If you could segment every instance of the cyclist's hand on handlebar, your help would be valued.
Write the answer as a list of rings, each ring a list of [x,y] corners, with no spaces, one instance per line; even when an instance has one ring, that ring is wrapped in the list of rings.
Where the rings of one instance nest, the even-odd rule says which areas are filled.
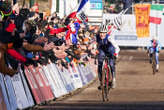
[[[95,53],[96,55],[100,53],[99,52],[97,49]]]
[[[114,53],[114,55],[117,59],[118,57],[118,53]]]

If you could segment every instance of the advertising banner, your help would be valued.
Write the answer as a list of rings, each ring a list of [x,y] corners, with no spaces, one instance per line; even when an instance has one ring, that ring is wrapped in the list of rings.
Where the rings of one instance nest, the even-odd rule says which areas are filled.
[[[39,74],[31,64],[28,68],[32,75],[34,80],[35,80],[36,84],[38,88],[39,98],[41,101],[42,102],[46,101],[46,99],[44,93],[44,87],[43,83]]]
[[[3,96],[7,109],[7,110],[11,110],[11,107],[9,103],[9,99],[7,98],[9,98],[8,93],[6,89],[6,86],[4,82],[4,74],[3,76],[0,72],[0,83],[1,89]]]
[[[16,96],[15,93],[11,79],[11,77],[7,75],[4,76],[4,81],[6,88],[6,90],[9,102],[10,108],[11,110],[15,110],[18,109]]]
[[[77,67],[80,74],[81,80],[82,80],[82,84],[85,85],[87,84],[87,78],[85,76],[85,74],[84,74],[82,69],[84,68],[81,68],[81,65],[83,64],[79,64],[78,67]]]
[[[28,67],[25,66],[25,74],[27,78],[31,89],[34,97],[37,104],[40,104],[42,102],[42,98],[40,97],[42,97],[40,92],[39,89],[38,85],[37,85],[35,80],[31,72],[28,68]]]
[[[54,97],[51,89],[48,81],[45,75],[45,74],[40,66],[39,66],[35,68],[36,72],[39,74],[41,81],[42,79],[43,87],[41,87],[42,94],[43,94],[47,102],[48,101],[54,99]]]
[[[49,68],[47,66],[43,65],[42,68],[43,66],[43,70],[45,74],[45,75],[47,78],[50,85],[52,91],[55,97],[57,98],[61,96],[60,92],[57,88],[57,84],[55,80],[52,76],[51,72],[49,72]]]
[[[149,37],[150,34],[149,29],[149,20],[150,8],[150,4],[136,4],[135,7],[136,23],[136,28],[138,37]]]
[[[151,37],[138,37],[136,27],[136,16],[134,15],[124,14],[126,15],[122,15],[122,21],[121,30],[115,30],[112,32],[112,36],[109,37],[113,37],[114,40],[115,38],[116,43],[120,46],[147,46],[149,44]],[[116,14],[104,14],[103,19],[105,23],[106,19],[108,21],[113,19],[117,16],[119,15]],[[154,30],[151,30],[150,33],[151,35],[151,32]]]
[[[53,63],[49,63],[51,64],[47,65],[49,69],[51,74],[52,74],[52,76],[54,79],[57,85],[57,89],[59,90],[60,94],[60,95],[64,95],[67,94],[67,91],[65,87],[63,82],[62,81],[61,76],[58,74],[60,74],[55,64]]]
[[[0,110],[7,110],[7,108],[3,95],[1,85],[0,87]]]
[[[75,65],[73,63],[71,68],[70,66],[69,69],[69,70],[72,76],[72,77],[74,84],[75,88],[78,89],[76,88],[81,88],[83,84],[82,85],[82,81],[80,75],[78,70],[77,72]]]
[[[58,69],[60,74],[62,78],[62,80],[67,91],[70,92],[74,90],[74,86],[73,81],[71,78],[69,71],[65,68],[62,69],[62,71],[59,67]]]
[[[103,5],[102,0],[89,0],[90,2],[90,9],[93,10],[102,10],[103,9]]]
[[[24,88],[22,82],[20,75],[20,73],[16,74],[12,77],[11,78],[12,83],[14,90],[14,91],[16,98],[16,102],[19,109],[24,109],[29,107],[28,99],[27,99]]]
[[[32,96],[32,94],[30,90],[30,86],[27,81],[28,81],[26,77],[25,76],[25,75],[22,70],[21,68],[19,71],[23,84],[25,92],[26,95],[28,100],[29,106],[30,107],[34,106],[34,100]]]

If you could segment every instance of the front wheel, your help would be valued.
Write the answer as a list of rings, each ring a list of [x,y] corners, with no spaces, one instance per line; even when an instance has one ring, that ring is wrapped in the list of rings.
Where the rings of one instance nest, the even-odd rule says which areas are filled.
[[[101,84],[103,85],[101,85],[102,91],[102,97],[103,101],[108,101],[109,89],[110,89],[109,86],[109,68],[107,67],[108,68],[103,68],[102,75],[102,80]]]

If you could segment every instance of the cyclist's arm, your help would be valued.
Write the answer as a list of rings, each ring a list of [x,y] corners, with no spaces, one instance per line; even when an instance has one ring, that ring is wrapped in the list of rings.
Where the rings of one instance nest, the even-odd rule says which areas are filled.
[[[158,46],[159,52],[162,48],[162,46],[160,42],[158,40]]]
[[[115,53],[118,54],[120,50],[119,46],[117,44],[114,40],[115,39],[113,39],[109,37],[108,40],[110,42],[111,42],[115,49]]]

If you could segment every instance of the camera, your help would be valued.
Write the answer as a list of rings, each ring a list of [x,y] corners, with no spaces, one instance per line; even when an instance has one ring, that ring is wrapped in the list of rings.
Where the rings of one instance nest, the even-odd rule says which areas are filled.
[[[48,39],[49,42],[53,42],[55,46],[61,46],[64,42],[65,44],[65,40],[61,39],[57,37],[51,36],[49,36]]]

